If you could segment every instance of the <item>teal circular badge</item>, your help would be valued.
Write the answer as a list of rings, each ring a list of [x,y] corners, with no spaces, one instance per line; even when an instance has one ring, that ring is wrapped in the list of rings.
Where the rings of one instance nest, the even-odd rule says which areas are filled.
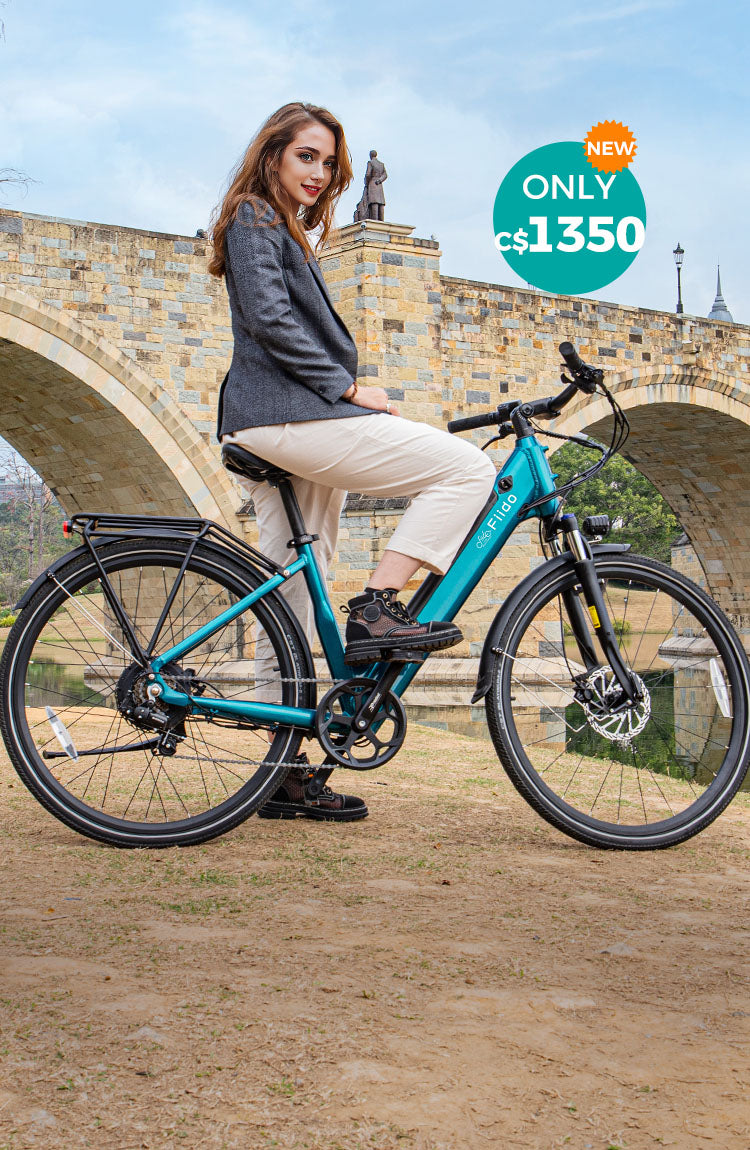
[[[553,293],[576,294],[593,291],[614,281],[630,266],[644,242],[646,219],[645,201],[637,180],[627,168],[616,172],[597,171],[586,158],[582,141],[550,144],[528,153],[507,173],[496,195],[493,216],[495,244],[512,270],[531,286]]]

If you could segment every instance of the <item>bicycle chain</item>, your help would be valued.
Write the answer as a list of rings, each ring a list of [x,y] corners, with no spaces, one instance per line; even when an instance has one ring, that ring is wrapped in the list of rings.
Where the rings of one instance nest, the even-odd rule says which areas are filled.
[[[327,769],[328,764],[322,764],[321,767],[317,767],[312,764],[305,764],[298,761],[281,761],[270,763],[264,760],[255,760],[247,758],[243,758],[241,763],[255,767],[266,766],[276,767],[280,766],[292,768],[307,768],[308,770]],[[211,758],[212,763],[237,765],[237,757],[228,759]],[[201,756],[182,754],[178,753],[172,758],[177,759],[181,758],[193,760]]]

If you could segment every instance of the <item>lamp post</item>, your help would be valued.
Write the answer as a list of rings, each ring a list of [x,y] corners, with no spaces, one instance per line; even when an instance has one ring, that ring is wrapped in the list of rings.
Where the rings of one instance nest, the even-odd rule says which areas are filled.
[[[681,294],[681,270],[684,254],[684,249],[682,249],[678,241],[677,247],[673,250],[673,254],[677,270],[677,275],[678,295],[676,309],[676,314],[682,314],[684,311]]]

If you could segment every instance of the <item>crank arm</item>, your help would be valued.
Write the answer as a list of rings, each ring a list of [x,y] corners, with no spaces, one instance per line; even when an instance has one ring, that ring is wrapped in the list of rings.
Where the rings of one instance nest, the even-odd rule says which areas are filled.
[[[391,687],[401,673],[403,667],[401,661],[394,661],[387,669],[381,678],[377,682],[373,690],[366,698],[357,712],[352,724],[354,729],[361,732],[367,729],[379,710]]]

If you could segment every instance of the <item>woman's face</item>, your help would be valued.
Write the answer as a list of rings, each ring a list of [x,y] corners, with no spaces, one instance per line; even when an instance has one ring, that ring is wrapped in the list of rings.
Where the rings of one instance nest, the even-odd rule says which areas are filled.
[[[336,165],[335,147],[336,143],[333,132],[319,122],[315,121],[304,126],[283,152],[277,171],[281,185],[295,211],[301,206],[312,206],[331,182]]]

